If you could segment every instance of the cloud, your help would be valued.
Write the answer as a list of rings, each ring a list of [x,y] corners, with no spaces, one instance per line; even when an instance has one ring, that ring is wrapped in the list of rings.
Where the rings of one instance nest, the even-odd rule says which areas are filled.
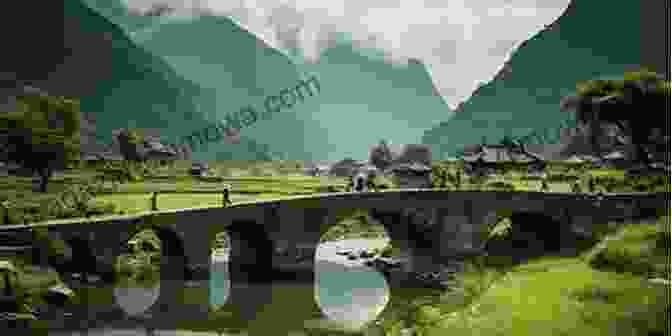
[[[307,62],[318,62],[321,53],[346,35],[357,48],[374,48],[381,51],[386,62],[404,65],[412,58],[421,60],[426,66],[439,93],[452,109],[468,97],[481,83],[490,80],[508,58],[514,48],[561,15],[571,0],[337,0],[124,0],[129,10],[138,13],[155,13],[157,8],[171,8],[161,12],[172,17],[192,18],[205,14],[227,16],[275,48],[291,54],[298,48]]]

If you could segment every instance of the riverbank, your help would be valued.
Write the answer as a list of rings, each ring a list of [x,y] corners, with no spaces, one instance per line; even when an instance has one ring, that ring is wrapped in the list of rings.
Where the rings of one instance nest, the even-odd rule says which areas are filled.
[[[486,266],[499,256],[493,255],[481,258],[483,268],[473,268],[460,276],[464,279],[473,278],[463,283],[465,287],[478,287],[466,302],[461,301],[465,298],[447,296],[431,303],[410,305],[405,312],[381,317],[381,324],[386,332],[395,333],[402,329],[410,329],[423,336],[458,335],[629,335],[670,335],[670,217],[663,217],[657,221],[620,225],[608,232],[597,245],[572,255],[558,255],[548,254],[532,258],[511,267],[498,267],[502,272],[489,279],[485,276],[494,266]]]

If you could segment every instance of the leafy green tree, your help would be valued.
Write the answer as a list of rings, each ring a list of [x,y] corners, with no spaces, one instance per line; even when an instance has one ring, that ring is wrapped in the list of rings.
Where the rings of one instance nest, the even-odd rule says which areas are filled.
[[[670,133],[669,111],[670,91],[670,82],[665,80],[661,75],[645,70],[625,73],[623,79],[612,80],[594,79],[578,83],[575,95],[563,98],[561,108],[566,111],[575,111],[578,123],[587,127],[589,139],[595,153],[599,153],[598,139],[603,135],[603,124],[610,124],[615,125],[621,133],[630,138],[635,156],[632,161],[650,164],[649,154],[646,149],[652,145],[658,150],[665,147],[670,139],[664,140],[664,135]],[[655,139],[651,140],[652,134]]]
[[[141,150],[141,146],[144,139],[142,132],[136,129],[122,129],[117,135],[117,140],[119,144],[120,151],[125,161],[137,162],[144,161],[145,157]]]
[[[38,173],[40,178],[39,187],[40,192],[46,192],[48,182],[55,169],[63,169],[69,161],[78,160],[80,153],[80,115],[79,104],[77,100],[63,97],[33,94],[17,96],[17,111],[6,113],[0,116],[0,131],[2,135],[2,162],[14,162],[34,173]],[[60,121],[61,125],[54,125]]]

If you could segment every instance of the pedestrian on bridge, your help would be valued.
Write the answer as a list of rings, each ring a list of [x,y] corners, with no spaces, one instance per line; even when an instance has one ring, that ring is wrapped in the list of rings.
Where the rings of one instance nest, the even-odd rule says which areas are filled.
[[[353,191],[354,187],[354,182],[352,178],[351,178],[348,183],[346,190],[349,192]]]
[[[151,210],[153,211],[157,211],[158,209],[157,202],[158,192],[154,191],[151,198]]]
[[[223,198],[223,207],[226,207],[232,204],[232,203],[230,199],[230,186],[226,184],[222,192]]]

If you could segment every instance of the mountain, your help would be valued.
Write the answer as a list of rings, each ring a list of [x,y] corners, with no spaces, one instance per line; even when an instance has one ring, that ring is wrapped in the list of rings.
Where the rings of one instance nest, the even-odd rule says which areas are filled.
[[[227,18],[211,16],[203,16],[192,21],[164,24],[146,39],[139,41],[145,48],[162,57],[186,77],[217,93],[215,105],[208,112],[209,120],[220,120],[250,104],[258,113],[264,112],[266,97],[277,95],[284,89],[292,89],[305,77],[304,73],[283,54],[268,46]],[[311,145],[320,143],[320,136],[311,130],[315,129],[308,115],[315,109],[321,93],[317,93],[313,97],[307,96],[303,102],[297,102],[293,108],[286,108],[272,115],[271,119],[258,121],[240,131],[245,139],[240,144],[214,143],[198,153],[204,158],[225,158],[229,157],[246,159],[250,156],[246,153],[264,144],[268,144],[278,151],[289,153],[294,158],[306,160],[312,159],[316,151]],[[236,149],[241,149],[241,153],[236,155]]]
[[[370,146],[383,138],[399,143],[418,143],[425,130],[446,115],[447,107],[437,94],[427,70],[423,64],[413,60],[407,65],[393,65],[366,54],[346,39],[325,51],[317,64],[306,64],[273,48],[226,17],[205,16],[181,20],[150,18],[131,15],[117,1],[103,0],[87,0],[91,6],[126,30],[135,42],[153,53],[162,57],[183,76],[217,92],[216,108],[208,117],[217,120],[249,104],[262,111],[265,97],[278,94],[281,90],[295,87],[299,79],[314,74],[322,87],[318,94],[279,112],[269,120],[260,121],[240,132],[246,137],[271,146],[274,151],[285,153],[287,160],[339,160],[345,157],[366,157]],[[227,143],[219,146],[213,144],[200,154],[211,156],[233,147]]]
[[[100,151],[112,142],[112,131],[121,127],[160,128],[162,137],[169,141],[178,141],[179,137],[204,127],[208,121],[206,112],[213,111],[217,93],[201,86],[175,72],[172,65],[131,40],[123,29],[79,0],[63,1],[50,1],[37,11],[32,6],[22,3],[2,13],[12,17],[11,22],[39,22],[39,25],[27,25],[18,32],[7,20],[2,20],[3,44],[13,46],[4,50],[0,64],[0,77],[14,80],[14,85],[29,84],[56,95],[80,97],[83,116],[82,135],[83,151]],[[237,151],[247,155],[247,148],[240,147]],[[10,90],[3,90],[1,102]],[[62,17],[53,13],[63,13]]]
[[[199,103],[207,104],[209,92],[192,82],[180,77],[163,61],[132,42],[121,29],[78,0],[52,1],[39,10],[23,4],[2,13],[11,14],[14,22],[40,22],[16,33],[16,27],[3,26],[2,32],[9,37],[2,42],[13,46],[6,52],[3,48],[3,58],[0,67],[0,72],[17,80],[45,90],[53,94],[80,98],[82,112],[95,114],[88,119],[95,120],[96,137],[101,141],[110,142],[112,130],[133,124],[137,126],[149,126],[166,128],[168,134],[171,127],[176,131],[176,121],[183,125],[203,125],[204,119],[198,108]],[[63,13],[63,17],[54,14]]]
[[[631,0],[605,3],[601,1],[587,0],[574,0],[558,19],[524,43],[514,52],[498,74],[489,82],[481,86],[464,102],[456,110],[453,118],[440,123],[426,132],[423,137],[423,143],[431,145],[438,157],[450,156],[467,144],[480,143],[484,135],[488,144],[497,142],[506,135],[522,136],[534,129],[542,129],[557,126],[568,117],[559,108],[560,97],[573,93],[577,81],[600,77],[620,77],[626,71],[636,69],[641,64],[650,66],[669,77],[669,35],[665,43],[662,39],[669,31],[669,2],[660,2],[659,11],[668,12],[666,30],[660,21],[651,23],[645,14],[651,12],[651,2],[640,6],[640,1]],[[643,31],[648,34],[647,38],[660,43],[641,42]],[[666,63],[659,55],[668,55]],[[659,28],[641,28],[655,26]]]
[[[99,137],[111,140],[111,133],[113,129],[129,127],[161,128],[166,136],[178,136],[188,127],[201,127],[206,119],[201,109],[211,104],[214,99],[214,94],[192,82],[181,77],[163,60],[131,41],[122,29],[80,1],[64,1],[65,24],[64,29],[64,46],[72,51],[65,59],[61,66],[51,73],[45,85],[49,87],[66,87],[81,97],[81,107],[83,111],[95,113],[96,131]],[[67,85],[61,82],[67,78]]]

